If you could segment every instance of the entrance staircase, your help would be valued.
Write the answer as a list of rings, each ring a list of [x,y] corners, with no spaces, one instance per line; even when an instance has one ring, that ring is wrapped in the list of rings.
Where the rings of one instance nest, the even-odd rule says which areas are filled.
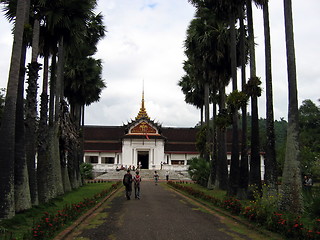
[[[126,170],[122,170],[118,171],[114,170],[108,170],[107,172],[102,174],[102,175],[97,176],[96,179],[109,180],[122,180],[124,175],[126,172]],[[173,180],[190,181],[191,179],[187,171],[177,171],[169,170],[169,180]],[[143,181],[144,180],[153,180],[154,170],[142,169],[140,171],[140,175]],[[157,170],[158,176],[159,174],[159,181],[166,180],[166,171],[168,170]],[[131,172],[131,173],[134,177],[135,173],[136,172],[132,171]]]

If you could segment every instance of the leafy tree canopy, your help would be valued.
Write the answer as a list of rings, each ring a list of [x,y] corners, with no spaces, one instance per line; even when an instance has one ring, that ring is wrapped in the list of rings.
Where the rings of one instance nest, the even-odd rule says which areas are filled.
[[[320,150],[320,106],[318,106],[310,100],[308,99],[303,101],[303,102],[299,109],[299,116],[300,138],[300,144],[301,168],[303,175],[311,174],[315,178],[320,178],[319,170]]]

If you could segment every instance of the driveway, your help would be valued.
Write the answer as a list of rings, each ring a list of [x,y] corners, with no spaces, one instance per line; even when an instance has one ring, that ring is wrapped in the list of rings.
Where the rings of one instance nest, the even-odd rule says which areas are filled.
[[[130,201],[125,199],[124,187],[99,208],[88,218],[68,235],[68,237],[61,239],[88,240],[123,240],[131,239],[138,240],[142,239],[147,240],[175,240],[180,239],[187,240],[204,239],[217,240],[234,240],[265,239],[272,239],[251,230],[231,219],[219,215],[211,210],[196,204],[191,200],[182,196],[169,188],[163,183],[156,185],[151,181],[141,182],[141,200],[135,199],[133,195]]]

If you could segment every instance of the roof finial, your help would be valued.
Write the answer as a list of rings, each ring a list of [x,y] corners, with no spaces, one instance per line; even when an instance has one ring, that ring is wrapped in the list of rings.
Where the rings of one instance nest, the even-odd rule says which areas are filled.
[[[139,110],[139,112],[136,118],[136,120],[138,120],[142,118],[150,119],[146,111],[144,104],[144,79],[143,81],[142,97],[140,112]]]

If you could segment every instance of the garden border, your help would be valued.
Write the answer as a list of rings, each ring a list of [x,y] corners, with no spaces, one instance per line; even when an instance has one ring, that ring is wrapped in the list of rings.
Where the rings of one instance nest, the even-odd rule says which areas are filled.
[[[210,212],[210,214],[220,214],[234,220],[243,225],[260,233],[272,239],[285,239],[280,234],[276,233],[274,233],[266,229],[263,229],[263,227],[259,227],[252,223],[250,223],[244,219],[241,218],[241,217],[230,214],[230,213],[219,208],[209,204],[202,200],[194,197],[183,191],[175,188],[169,184],[167,184],[167,187],[174,191],[179,195],[191,201],[198,206],[199,206]]]
[[[123,188],[123,186],[121,186],[114,190],[104,198],[97,204],[82,215],[69,226],[65,229],[63,230],[57,235],[52,239],[55,240],[62,240],[64,239],[71,234],[76,227],[77,227],[89,217],[99,208],[100,208],[102,204],[103,204],[110,198],[116,194],[119,190]]]

